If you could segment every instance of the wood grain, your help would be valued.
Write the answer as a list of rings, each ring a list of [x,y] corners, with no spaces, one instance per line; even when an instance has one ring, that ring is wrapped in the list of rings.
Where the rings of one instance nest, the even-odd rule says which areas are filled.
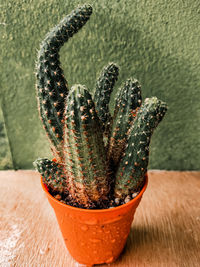
[[[149,171],[149,184],[136,213],[134,221],[124,252],[116,262],[110,265],[111,267],[160,266],[182,266],[180,267],[200,266],[200,176],[200,172]],[[39,176],[35,171],[0,171],[0,181],[1,185],[0,190],[1,199],[0,212],[1,216],[0,227],[0,266],[6,267],[9,266],[22,266],[75,267],[81,266],[72,259],[64,245],[56,220],[54,213],[47,200],[41,188]]]

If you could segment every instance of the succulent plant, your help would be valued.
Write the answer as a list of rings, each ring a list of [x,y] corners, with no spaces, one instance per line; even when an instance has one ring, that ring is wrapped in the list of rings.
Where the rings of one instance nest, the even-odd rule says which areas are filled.
[[[39,107],[40,113],[44,127],[52,144],[52,148],[59,159],[63,157],[62,145],[63,141],[63,136],[64,114],[66,97],[68,93],[68,88],[67,81],[65,80],[59,59],[59,51],[63,44],[68,41],[69,38],[79,31],[88,20],[92,12],[91,6],[83,6],[75,10],[67,16],[47,34],[41,45],[38,55],[38,59],[36,65],[37,88]]]
[[[150,139],[154,130],[162,119],[166,112],[166,104],[155,97],[150,98],[146,98],[143,104],[139,110],[133,124],[130,129],[128,136],[124,154],[122,156],[116,172],[115,189],[114,193],[116,197],[119,197],[131,195],[142,184],[144,180],[144,176],[147,171],[148,162],[149,156],[149,149]]]
[[[60,194],[66,191],[66,187],[67,189],[66,178],[62,165],[53,160],[52,161],[46,158],[41,159],[41,157],[34,162],[35,169],[36,167],[42,177],[43,183],[50,189],[55,191]]]
[[[53,195],[59,195],[67,199],[66,204],[87,208],[107,208],[113,205],[123,204],[131,199],[144,183],[149,157],[149,146],[152,133],[164,116],[167,109],[166,104],[154,97],[145,100],[142,105],[141,87],[136,79],[128,79],[119,90],[115,102],[114,116],[112,116],[109,110],[110,97],[114,86],[119,74],[119,67],[113,62],[104,68],[96,82],[94,96],[93,98],[86,87],[78,84],[69,88],[63,74],[59,59],[59,48],[86,23],[92,13],[92,6],[85,5],[76,9],[48,33],[41,46],[36,65],[37,92],[39,109],[44,128],[51,142],[51,148],[56,159],[52,161],[48,159],[39,159],[35,161],[34,165],[41,175],[44,183],[50,190]]]
[[[100,76],[97,81],[96,86],[94,97],[94,100],[96,108],[97,113],[102,125],[102,128],[105,136],[105,140],[107,138],[109,133],[108,132],[110,128],[111,119],[111,115],[109,109],[110,96],[111,94],[116,81],[117,81],[119,72],[119,69],[117,65],[111,62],[108,66],[104,67],[104,68]]]
[[[140,106],[142,101],[141,91],[141,87],[137,80],[128,79],[123,86],[119,91],[117,96],[115,100],[115,106],[113,122],[112,121],[110,136],[109,138],[108,155],[109,160],[113,160],[114,165],[117,166],[123,152],[126,142],[127,137],[127,133],[131,126],[135,118],[137,110]]]
[[[64,164],[69,176],[68,181],[69,187],[68,189],[71,196],[83,205],[93,205],[95,201],[99,205],[101,201],[108,200],[109,189],[108,176],[108,169],[106,155],[106,151],[103,142],[103,133],[100,122],[96,112],[94,103],[90,94],[84,86],[80,85],[74,85],[70,91],[66,103],[66,109],[65,118],[66,122],[65,127],[65,133],[64,137],[65,141],[64,149],[65,153],[65,159]]]

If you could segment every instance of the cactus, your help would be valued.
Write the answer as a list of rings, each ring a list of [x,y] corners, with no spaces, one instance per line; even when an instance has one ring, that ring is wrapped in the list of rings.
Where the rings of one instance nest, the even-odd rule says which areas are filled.
[[[57,193],[62,194],[66,189],[67,188],[66,183],[66,176],[62,167],[62,166],[54,161],[52,161],[46,158],[43,159],[39,158],[33,163],[38,172],[41,174],[43,182],[48,188],[56,192]]]
[[[107,208],[111,205],[123,204],[136,195],[143,183],[148,164],[150,139],[153,131],[162,119],[167,109],[166,104],[154,97],[146,100],[142,106],[141,88],[137,80],[128,79],[119,91],[115,101],[114,117],[112,117],[109,110],[109,103],[111,94],[118,77],[119,69],[117,65],[112,63],[105,67],[97,81],[93,100],[85,85],[75,85],[69,90],[60,65],[59,56],[59,51],[62,45],[87,22],[92,12],[91,6],[84,5],[65,17],[46,37],[42,43],[38,56],[36,77],[37,81],[38,97],[40,113],[44,127],[51,142],[53,152],[57,160],[40,159],[36,160],[34,165],[42,177],[43,183],[46,184],[52,194],[58,194],[60,200],[72,206],[84,208]]]
[[[63,158],[62,157],[63,126],[64,118],[65,100],[68,93],[68,89],[67,82],[64,77],[62,67],[61,69],[59,58],[59,51],[62,45],[67,42],[69,38],[79,31],[89,18],[92,12],[91,6],[86,6],[75,9],[71,14],[67,16],[55,27],[49,32],[44,40],[41,45],[36,66],[37,89],[38,93],[38,101],[41,118],[45,129],[50,140],[53,145],[53,150],[56,151],[56,156]]]
[[[107,167],[106,155],[103,143],[103,135],[99,119],[96,113],[94,103],[89,93],[84,86],[76,85],[71,88],[67,100],[65,117],[66,115],[65,136],[65,143],[64,147],[66,155],[65,160],[65,165],[66,169],[69,174],[69,191],[73,199],[74,199],[80,204],[88,207],[97,203],[98,206],[103,201],[108,200],[109,189]]]
[[[102,124],[103,130],[106,138],[108,136],[109,126],[110,126],[111,116],[109,110],[109,106],[110,96],[111,94],[119,73],[119,69],[117,65],[111,62],[108,66],[104,67],[103,71],[98,79],[96,84],[96,88],[94,96],[94,101],[96,106],[96,110],[99,118]]]
[[[142,101],[141,92],[141,87],[136,79],[132,80],[133,79],[128,79],[120,90],[115,100],[116,104],[115,106],[114,115],[109,142],[108,151],[108,156],[109,160],[113,160],[114,166],[117,166],[123,152],[126,142],[127,137],[127,133],[131,126],[134,120],[137,111],[140,106]]]
[[[144,180],[144,176],[147,171],[147,167],[149,158],[149,149],[150,139],[154,130],[162,119],[166,112],[167,108],[165,103],[159,100],[155,97],[147,98],[142,106],[138,112],[135,120],[130,130],[125,151],[117,170],[116,174],[115,189],[114,191],[115,197],[119,197],[121,199],[137,190]]]

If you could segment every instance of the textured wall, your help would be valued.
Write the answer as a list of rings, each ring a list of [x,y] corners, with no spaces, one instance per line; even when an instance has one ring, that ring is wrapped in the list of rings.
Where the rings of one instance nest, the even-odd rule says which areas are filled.
[[[12,159],[9,143],[9,142],[6,129],[5,124],[3,113],[0,105],[0,170],[5,169],[11,169],[13,168]]]
[[[62,48],[61,53],[62,65],[70,85],[77,83],[85,84],[92,93],[95,80],[99,72],[104,65],[111,61],[117,62],[121,66],[120,76],[114,94],[116,93],[117,89],[126,78],[135,77],[142,83],[143,91],[143,98],[155,95],[168,103],[169,107],[168,113],[163,121],[154,134],[151,145],[150,168],[187,170],[199,169],[200,147],[200,72],[199,49],[200,45],[199,38],[200,26],[199,22],[200,8],[198,0],[182,1],[173,0],[169,1],[161,0],[155,1],[133,0],[86,0],[93,5],[94,12],[89,23]],[[1,41],[1,59],[0,87],[3,111],[13,162],[15,168],[32,168],[32,161],[39,156],[49,156],[48,144],[37,112],[37,104],[35,96],[35,89],[34,64],[40,42],[48,30],[75,7],[86,1],[54,0],[45,1],[41,0],[12,0],[1,3],[1,19],[0,23]]]

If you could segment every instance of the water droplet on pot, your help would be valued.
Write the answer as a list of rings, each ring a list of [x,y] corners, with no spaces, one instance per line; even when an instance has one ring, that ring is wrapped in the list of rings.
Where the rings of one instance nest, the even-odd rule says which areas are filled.
[[[115,243],[116,241],[116,239],[112,239],[111,242],[111,243]]]
[[[72,220],[74,218],[73,215],[70,214],[69,216]]]
[[[109,258],[106,260],[106,263],[111,263],[113,261],[114,257],[113,256]]]
[[[88,226],[84,225],[82,226],[81,227],[82,232],[83,231],[87,231],[88,230]]]
[[[94,238],[89,240],[93,243],[100,243],[102,241],[100,239],[96,239]]]
[[[87,221],[85,221],[86,224],[91,225],[95,225],[99,222],[98,221],[96,218],[92,218]]]

